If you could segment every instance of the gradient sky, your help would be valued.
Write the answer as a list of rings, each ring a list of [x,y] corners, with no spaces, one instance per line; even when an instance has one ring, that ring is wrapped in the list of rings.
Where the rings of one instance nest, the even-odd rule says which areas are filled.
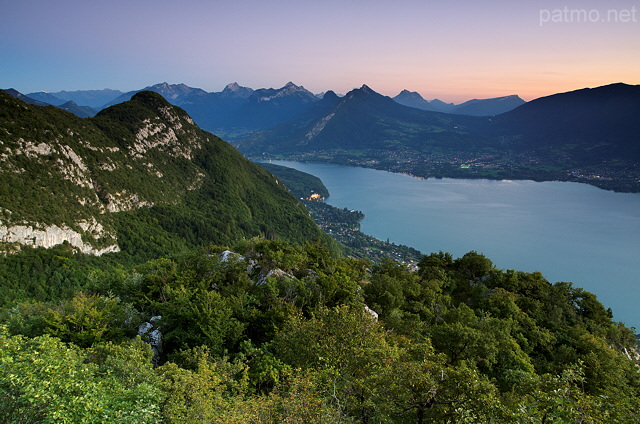
[[[604,1],[526,1],[336,0],[31,0],[0,0],[0,88],[14,88],[21,92],[73,90],[110,88],[128,91],[161,82],[182,83],[209,91],[221,91],[227,83],[235,81],[251,88],[280,87],[290,80],[316,93],[331,89],[342,94],[365,83],[382,94],[393,96],[405,88],[431,99],[436,98],[457,103],[470,99],[517,94],[527,100],[559,92],[620,82],[640,85],[640,0]]]

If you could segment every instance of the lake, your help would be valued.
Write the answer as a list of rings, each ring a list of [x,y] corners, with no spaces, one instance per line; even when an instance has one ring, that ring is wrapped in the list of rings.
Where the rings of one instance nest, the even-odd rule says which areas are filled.
[[[337,207],[361,210],[365,215],[361,229],[376,238],[410,246],[426,253],[444,251],[459,257],[472,250],[484,254],[499,268],[531,272],[540,271],[550,282],[567,281],[594,293],[605,306],[613,309],[615,319],[640,329],[640,314],[636,311],[640,297],[640,194],[614,193],[580,183],[446,179],[423,179],[378,170],[329,164],[273,161],[319,177],[331,193],[326,202]]]

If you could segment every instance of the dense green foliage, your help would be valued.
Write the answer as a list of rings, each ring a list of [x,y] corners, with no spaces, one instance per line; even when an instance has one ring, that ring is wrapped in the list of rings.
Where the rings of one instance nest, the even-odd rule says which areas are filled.
[[[0,387],[5,395],[0,400],[0,412],[9,422],[254,423],[300,423],[553,422],[628,423],[640,420],[640,378],[635,337],[630,330],[611,320],[611,315],[592,294],[566,283],[549,284],[540,274],[496,269],[489,259],[473,251],[456,260],[444,252],[424,256],[416,273],[388,260],[378,264],[335,256],[321,243],[298,245],[282,241],[258,239],[236,243],[231,252],[220,246],[124,268],[105,258],[91,258],[70,252],[35,250],[4,259],[3,287],[11,269],[24,271],[18,277],[31,285],[21,292],[18,284],[5,288],[0,316]],[[151,323],[163,333],[162,346],[152,364],[150,348],[135,337],[141,323]],[[40,263],[37,270],[49,279],[34,279],[38,272],[26,270],[28,263]]]

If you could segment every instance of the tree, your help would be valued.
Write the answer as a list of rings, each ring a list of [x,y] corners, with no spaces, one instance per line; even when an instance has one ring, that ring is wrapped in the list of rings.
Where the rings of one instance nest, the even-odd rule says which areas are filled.
[[[465,366],[448,366],[445,355],[436,353],[429,343],[410,343],[403,347],[402,354],[389,363],[377,376],[380,380],[378,386],[381,390],[377,393],[380,404],[386,407],[386,416],[393,417],[393,423],[413,423],[422,424],[436,420],[444,422],[501,422],[505,417],[505,409],[501,404],[496,387],[476,370]]]
[[[343,414],[357,418],[362,423],[373,422],[374,417],[380,416],[380,411],[374,400],[375,387],[374,378],[397,354],[397,349],[387,341],[384,329],[370,314],[359,308],[341,306],[333,308],[321,308],[309,319],[298,316],[290,320],[276,336],[273,345],[275,353],[291,366],[321,371],[324,377],[325,395],[331,399],[334,406]]]
[[[71,342],[81,347],[88,347],[100,341],[120,341],[127,337],[132,337],[135,333],[135,325],[139,322],[134,311],[129,305],[123,304],[118,298],[99,295],[88,295],[80,292],[68,301],[62,302],[60,306],[48,309],[45,315],[45,323],[44,332],[57,337],[64,341]]]
[[[111,344],[101,348],[104,355],[99,365],[92,361],[97,357],[73,345],[68,346],[56,338],[47,335],[29,339],[22,336],[9,336],[4,327],[0,327],[0,414],[6,423],[14,424],[50,422],[76,424],[89,423],[126,423],[131,424],[158,423],[160,419],[160,403],[162,396],[151,370],[149,347],[138,341],[128,343],[124,349]]]

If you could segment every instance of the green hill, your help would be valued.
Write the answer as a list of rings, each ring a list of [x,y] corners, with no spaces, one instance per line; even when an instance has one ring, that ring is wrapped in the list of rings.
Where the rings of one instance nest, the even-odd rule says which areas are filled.
[[[304,208],[273,175],[247,160],[226,142],[198,128],[184,110],[171,105],[155,92],[140,92],[129,101],[104,110],[94,118],[82,119],[53,107],[33,107],[0,91],[0,144],[2,167],[0,174],[0,245],[3,251],[15,251],[26,245],[49,247],[66,242],[86,253],[99,254],[123,250],[132,255],[155,255],[209,243],[225,243],[242,238],[255,236],[282,237],[300,242],[325,237],[313,222]]]

